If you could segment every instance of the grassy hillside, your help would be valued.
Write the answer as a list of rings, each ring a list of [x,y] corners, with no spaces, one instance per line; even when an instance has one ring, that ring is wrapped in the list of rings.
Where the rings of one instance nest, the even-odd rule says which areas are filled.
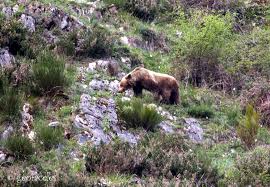
[[[270,180],[270,61],[270,2],[254,0],[220,1],[157,0],[149,1],[135,0],[131,1],[117,0],[85,1],[51,0],[34,1],[30,0],[19,1],[5,0],[0,5],[0,186],[199,186],[270,186]],[[118,94],[119,80],[137,66],[143,66],[150,70],[174,76],[180,84],[180,105],[169,105],[155,101],[154,97],[149,91],[144,91],[142,97],[134,98],[132,90]]]

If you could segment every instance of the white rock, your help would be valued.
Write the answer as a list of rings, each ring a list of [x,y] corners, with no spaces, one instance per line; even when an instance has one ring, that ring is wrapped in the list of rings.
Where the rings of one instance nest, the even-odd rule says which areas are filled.
[[[6,158],[7,155],[3,152],[0,150],[0,163],[5,162]]]
[[[123,97],[120,99],[124,102],[125,101],[129,101],[132,100],[128,97]]]
[[[117,80],[113,80],[115,81],[111,81],[109,85],[109,91],[114,92],[112,93],[117,93],[119,88],[119,81]]]
[[[126,36],[124,36],[120,38],[120,41],[122,44],[130,46],[129,38]]]
[[[96,62],[92,62],[91,64],[90,62],[86,70],[86,71],[91,73],[95,72],[96,68]]]
[[[25,15],[26,14],[22,14],[20,20],[24,26],[26,28],[31,32],[35,32],[35,21],[33,17]]]
[[[28,133],[28,138],[32,141],[34,141],[35,137],[36,137],[36,133],[34,131],[30,131],[29,135]]]
[[[50,127],[56,127],[60,124],[59,123],[58,121],[53,121],[55,122],[51,122],[47,125]]]
[[[11,135],[14,130],[15,129],[11,126],[9,126],[2,134],[2,139],[5,140]]]

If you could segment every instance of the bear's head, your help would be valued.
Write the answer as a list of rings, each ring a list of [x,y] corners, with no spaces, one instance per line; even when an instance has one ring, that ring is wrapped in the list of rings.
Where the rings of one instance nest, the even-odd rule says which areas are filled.
[[[134,86],[134,82],[132,78],[132,76],[133,75],[129,74],[125,76],[125,78],[124,76],[120,82],[119,88],[118,91],[119,92],[121,93],[127,90],[128,89],[132,88]]]

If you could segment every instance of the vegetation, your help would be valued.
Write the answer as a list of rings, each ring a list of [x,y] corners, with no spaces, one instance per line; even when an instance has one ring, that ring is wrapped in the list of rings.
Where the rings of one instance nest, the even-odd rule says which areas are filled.
[[[0,53],[0,166],[0,186],[137,186],[270,186],[269,146],[270,142],[270,88],[269,84],[270,66],[269,46],[270,42],[270,5],[268,1],[260,0],[232,0],[220,1],[198,0],[194,1],[156,0],[147,1],[139,0],[103,0],[90,3],[86,1],[42,0],[37,3],[30,0],[17,3],[12,0],[6,0],[0,3],[0,49],[7,49],[15,59],[15,63],[6,68],[2,63],[10,58]],[[118,94],[112,93],[111,88],[117,90],[116,81],[136,67],[142,65],[150,70],[171,75],[178,79],[180,88],[181,105],[169,105],[155,101],[153,95],[145,91],[141,98],[123,98],[130,96],[129,92]],[[33,116],[34,122],[23,136],[16,131],[23,125],[20,115],[23,103],[31,103],[29,114]],[[20,18],[22,13],[35,18],[35,32],[30,32]],[[111,77],[107,72],[107,62],[111,60],[118,63],[117,71]],[[99,81],[100,90],[89,92],[89,82],[95,79]],[[37,176],[44,176],[48,181],[31,181],[26,177],[33,176],[37,170]],[[89,94],[91,98],[90,106],[85,102],[80,102],[81,94]],[[195,143],[189,139],[192,135],[196,136],[202,131],[202,140]],[[98,146],[94,144],[105,136],[110,141]],[[53,127],[47,125],[49,121],[57,121],[61,125]],[[183,123],[194,121],[186,118],[193,118],[199,122],[195,125]],[[64,24],[69,25],[62,30]]]
[[[50,52],[45,50],[45,51],[41,52],[37,58],[36,62],[33,66],[33,85],[34,89],[37,93],[42,95],[47,94],[50,92],[54,93],[56,91],[63,88],[68,82],[65,73],[65,64],[63,59],[57,56],[56,56]]]
[[[0,48],[7,47],[9,48],[10,52],[14,55],[21,55],[29,57],[33,57],[33,51],[30,45],[27,30],[23,27],[21,23],[15,19],[4,19],[6,18],[0,16]]]
[[[59,40],[57,44],[58,52],[60,54],[65,54],[67,56],[74,56],[76,51],[75,50],[77,43],[77,35],[75,31],[70,33],[69,33],[66,35],[62,36],[60,40]]]
[[[37,140],[42,146],[45,150],[49,150],[56,147],[57,146],[61,143],[63,142],[64,134],[63,135],[63,130],[59,127],[55,127],[45,126],[46,125],[42,124],[43,123],[39,124],[35,127]]]
[[[259,116],[251,105],[248,105],[246,109],[246,114],[242,120],[241,120],[237,130],[238,135],[245,145],[249,148],[251,148],[255,143],[256,136],[258,132],[259,127]]]
[[[227,183],[232,184],[237,184],[240,186],[245,186],[251,184],[255,184],[259,186],[267,186],[270,184],[269,161],[269,157],[270,153],[268,148],[264,147],[256,147],[255,149],[247,153],[242,157],[239,157],[236,162],[235,168],[232,175],[229,176],[226,180]]]
[[[151,135],[147,135],[136,147],[132,147],[128,144],[124,143],[118,143],[110,145],[103,145],[100,147],[90,150],[86,160],[86,166],[88,171],[104,174],[113,173],[122,173],[135,174],[139,176],[177,176],[183,179],[194,179],[196,178],[201,179],[197,183],[204,184],[212,184],[212,177],[215,177],[214,171],[208,170],[206,165],[199,161],[194,153],[189,151],[190,146],[183,137],[176,135],[153,134]],[[204,179],[200,178],[200,177],[204,177]]]
[[[119,118],[123,120],[125,124],[128,128],[136,128],[141,127],[147,130],[152,131],[153,131],[162,120],[162,119],[161,115],[157,112],[155,108],[143,104],[143,102],[139,99],[134,98],[130,101],[119,101],[118,104],[118,112]]]
[[[79,54],[83,56],[96,58],[107,57],[111,56],[113,51],[114,41],[113,37],[106,29],[99,26],[95,26],[97,27],[93,27],[92,29],[85,32],[83,38],[85,38],[84,42],[83,42],[81,51],[79,51]]]
[[[6,140],[5,144],[5,148],[7,148],[16,158],[21,159],[25,159],[29,158],[33,153],[34,155],[34,148],[31,142],[27,137],[23,137],[22,135],[16,135],[16,134],[11,136]]]
[[[20,116],[20,109],[22,102],[22,96],[20,92],[15,88],[11,86],[8,82],[7,76],[4,74],[0,74],[0,79],[1,77],[0,84],[0,113],[1,113],[0,117],[3,121],[7,120],[11,121],[18,120],[18,119]]]
[[[207,104],[202,104],[195,106],[191,106],[188,110],[188,114],[195,117],[202,118],[210,118],[214,116],[214,112],[212,107]]]

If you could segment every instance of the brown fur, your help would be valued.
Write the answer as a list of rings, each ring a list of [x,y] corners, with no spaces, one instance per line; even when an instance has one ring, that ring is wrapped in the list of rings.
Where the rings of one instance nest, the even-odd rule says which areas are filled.
[[[161,97],[161,102],[165,103],[174,104],[178,104],[179,102],[179,86],[177,80],[173,77],[169,75],[154,72],[141,67],[138,67],[124,77],[122,79],[120,83],[119,92],[122,92],[128,89],[133,89],[135,96],[139,96],[142,95],[142,90],[144,89],[154,93],[155,97],[155,99],[160,100]]]

